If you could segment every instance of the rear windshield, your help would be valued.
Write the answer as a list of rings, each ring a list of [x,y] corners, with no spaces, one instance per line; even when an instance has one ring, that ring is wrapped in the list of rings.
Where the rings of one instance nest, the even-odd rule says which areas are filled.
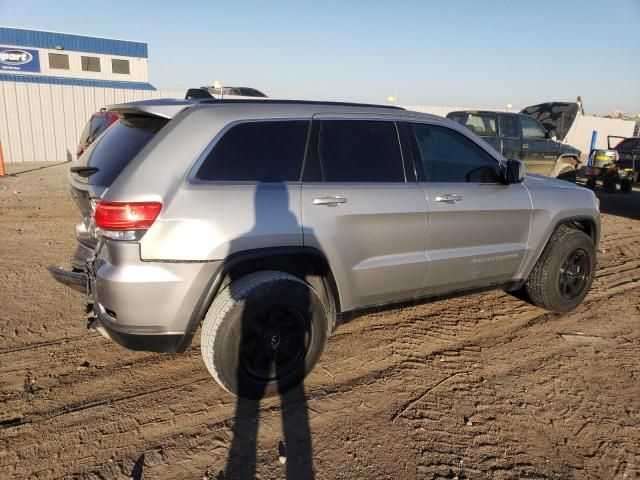
[[[120,173],[158,131],[167,123],[169,119],[149,116],[127,116],[114,123],[106,133],[85,152],[80,159],[83,164],[100,169],[95,173],[89,176],[86,180],[89,184],[109,187]]]
[[[466,127],[470,130],[481,136],[496,136],[496,124],[495,115],[491,114],[465,113],[451,113],[446,117]]]

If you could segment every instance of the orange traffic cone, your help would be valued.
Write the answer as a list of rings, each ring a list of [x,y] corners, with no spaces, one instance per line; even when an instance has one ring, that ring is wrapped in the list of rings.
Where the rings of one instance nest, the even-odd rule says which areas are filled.
[[[0,177],[5,175],[4,162],[3,158],[2,147],[1,142],[0,145]]]

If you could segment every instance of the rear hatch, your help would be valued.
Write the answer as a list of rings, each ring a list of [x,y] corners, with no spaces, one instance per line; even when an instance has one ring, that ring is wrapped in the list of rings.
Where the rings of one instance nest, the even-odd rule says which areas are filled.
[[[93,261],[95,249],[100,243],[94,219],[94,204],[110,187],[119,175],[148,143],[177,113],[194,104],[193,102],[174,100],[151,100],[111,106],[107,109],[119,116],[118,120],[110,126],[93,142],[71,166],[69,178],[72,195],[82,215],[82,219],[76,226],[76,236],[79,243],[71,262],[72,266],[71,271],[55,266],[48,267],[55,279],[71,288],[88,293],[88,278],[89,264]]]
[[[82,219],[76,228],[77,239],[83,245],[93,250],[98,243],[93,218],[93,201],[100,198],[118,176],[131,161],[164,125],[168,123],[169,119],[151,115],[145,115],[138,113],[124,113],[121,118],[105,131],[81,156],[70,168],[70,176],[71,192],[82,214]]]

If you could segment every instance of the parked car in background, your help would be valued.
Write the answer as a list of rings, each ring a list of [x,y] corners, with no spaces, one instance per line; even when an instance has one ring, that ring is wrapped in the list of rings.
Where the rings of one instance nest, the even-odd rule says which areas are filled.
[[[627,173],[635,183],[636,182],[640,181],[640,137],[632,137],[621,140],[614,148],[618,154],[618,158],[616,162],[617,167]]]
[[[456,122],[395,107],[325,102],[202,99],[198,100],[149,100],[110,107],[122,117],[70,168],[71,191],[83,216],[75,231],[79,242],[71,271],[51,265],[50,270],[57,280],[87,294],[88,326],[129,349],[183,352],[201,324],[201,355],[210,373],[226,391],[245,397],[271,395],[301,381],[318,360],[327,339],[341,319],[368,309],[423,301],[454,293],[494,287],[519,292],[537,306],[560,313],[574,309],[583,301],[594,279],[600,226],[598,201],[592,191],[554,179],[527,174],[522,161],[505,159],[496,150]]]
[[[119,118],[117,114],[102,108],[100,111],[95,113],[91,116],[84,129],[80,138],[76,154],[79,158],[84,152],[99,136],[103,132]]]
[[[453,120],[469,129],[479,136],[505,157],[522,160],[526,165],[527,170],[531,172],[574,182],[576,178],[576,173],[580,163],[580,151],[570,146],[561,144],[554,140],[555,132],[546,130],[536,119],[528,115],[515,113],[488,111],[476,111],[467,110],[448,113],[447,118]]]
[[[201,88],[207,90],[210,94],[216,98],[225,98],[229,97],[236,98],[240,98],[244,97],[251,98],[269,98],[263,92],[251,87],[240,87],[224,86],[222,87],[206,86]]]

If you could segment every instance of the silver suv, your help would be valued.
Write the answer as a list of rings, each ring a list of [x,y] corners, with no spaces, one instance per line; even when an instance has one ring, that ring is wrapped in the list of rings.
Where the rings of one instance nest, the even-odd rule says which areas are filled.
[[[424,301],[454,293],[501,287],[551,311],[563,312],[575,308],[587,294],[594,278],[599,230],[599,206],[592,191],[549,178],[525,174],[522,162],[505,159],[472,132],[451,120],[390,107],[303,101],[164,100],[139,102],[108,107],[121,118],[94,142],[70,170],[71,190],[84,217],[75,229],[79,243],[69,271],[50,266],[54,278],[87,294],[88,326],[123,346],[141,350],[183,352],[201,325],[201,353],[211,374],[227,391],[247,398],[273,394],[301,381],[316,363],[330,334],[347,313]]]

